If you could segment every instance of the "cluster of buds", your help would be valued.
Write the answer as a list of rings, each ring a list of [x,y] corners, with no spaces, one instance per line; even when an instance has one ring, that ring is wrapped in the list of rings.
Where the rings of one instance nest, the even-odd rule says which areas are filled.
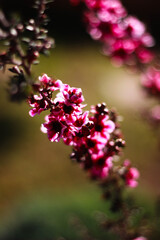
[[[44,27],[47,21],[47,17],[45,13],[47,1],[43,0],[39,0],[36,4],[37,12],[37,16],[35,19],[31,19],[25,24],[13,20],[9,22],[6,18],[2,11],[0,15],[1,22],[0,20],[1,27],[0,36],[0,40],[4,40],[8,46],[7,50],[0,54],[0,63],[1,67],[7,64],[12,64],[16,65],[21,66],[29,76],[31,74],[30,70],[32,64],[37,64],[37,58],[39,57],[39,53],[45,54],[53,45],[53,40],[47,37],[47,31]],[[26,48],[23,48],[22,44],[24,44],[25,42]],[[24,36],[28,35],[28,37]]]
[[[32,64],[37,63],[37,58],[39,57],[39,53],[46,55],[48,54],[50,49],[52,48],[54,44],[54,40],[53,39],[48,37],[48,31],[45,26],[46,26],[48,22],[48,18],[45,12],[47,8],[47,4],[50,2],[47,0],[39,0],[35,2],[35,7],[37,10],[37,17],[34,19],[30,19],[26,25],[25,24],[25,29],[30,32],[31,36],[31,37],[22,39],[25,44],[27,44],[28,48],[28,51],[26,55],[28,54],[28,60],[27,58],[28,64]]]
[[[24,24],[17,22],[14,20],[8,21],[2,11],[0,11],[0,41],[3,42],[4,42],[4,44],[8,46],[7,49],[0,53],[0,67],[3,68],[4,68],[6,64],[18,64],[18,62],[16,58],[15,59],[14,54],[17,54],[18,57],[18,54],[19,50],[17,46],[17,42],[24,30]]]
[[[20,69],[18,72],[11,68],[11,72],[15,74],[11,80],[9,84],[9,90],[11,99],[18,100],[26,98],[27,93],[22,91],[23,87],[19,87],[22,82],[26,85],[29,85],[29,81],[26,77],[31,75],[31,68],[33,64],[37,64],[40,53],[44,54],[48,54],[48,50],[52,47],[54,43],[53,39],[49,38],[47,35],[48,32],[45,26],[48,20],[47,16],[45,13],[48,1],[46,0],[37,0],[35,6],[37,9],[37,13],[33,19],[28,20],[28,22],[24,24],[24,23],[14,20],[8,21],[2,11],[0,13],[0,41],[4,42],[7,47],[0,55],[0,67],[3,68],[8,64],[13,65]],[[23,81],[21,80],[23,75]],[[21,74],[18,73],[21,72]]]
[[[104,179],[112,172],[114,168],[113,164],[115,156],[119,155],[126,142],[122,139],[122,135],[119,124],[117,120],[118,116],[114,111],[109,111],[104,103],[92,106],[90,111],[83,111],[83,107],[87,106],[83,104],[84,98],[81,89],[71,87],[67,84],[62,83],[62,81],[52,79],[45,74],[41,77],[39,77],[39,83],[33,85],[33,89],[39,93],[28,97],[29,104],[32,108],[29,113],[32,117],[39,114],[43,111],[50,110],[50,114],[45,117],[45,123],[42,124],[41,128],[42,132],[47,133],[49,141],[58,142],[61,138],[65,144],[73,146],[73,151],[71,155],[71,158],[79,163],[89,174],[92,179]],[[135,176],[134,171],[129,164],[126,167],[122,166],[123,171],[117,171],[123,180],[125,184],[131,187],[135,187],[136,185],[133,179],[138,177]],[[58,91],[58,93],[53,97],[54,91]]]
[[[103,50],[104,54],[111,57],[114,62],[118,65],[127,64],[125,65],[137,66],[151,62],[154,56],[153,52],[149,48],[154,45],[154,41],[151,35],[147,32],[144,24],[139,20],[135,17],[128,15],[126,9],[124,8],[119,0],[80,0],[84,2],[88,10],[85,13],[85,18],[87,25],[88,31],[92,38],[99,41],[103,43]],[[77,3],[77,1],[71,0],[72,3]]]

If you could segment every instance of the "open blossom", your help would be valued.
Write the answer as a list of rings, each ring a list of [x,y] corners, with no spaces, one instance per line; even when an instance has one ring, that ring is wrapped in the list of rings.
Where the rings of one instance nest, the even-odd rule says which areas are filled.
[[[29,113],[31,117],[33,117],[37,114],[40,114],[43,110],[48,108],[48,104],[46,100],[45,102],[43,98],[40,94],[39,96],[37,95],[32,95],[29,99],[29,103],[31,107],[32,107],[34,108],[30,110]]]
[[[48,116],[48,121],[46,123],[42,124],[41,128],[42,132],[46,133],[48,134],[48,138],[51,142],[55,141],[59,141],[63,136],[64,131],[66,128],[65,124],[63,124],[63,122],[59,119],[53,116]]]
[[[146,30],[145,27],[145,25],[135,17],[131,16],[127,16],[129,17],[125,18],[124,22],[124,26],[125,30],[128,34],[129,35],[133,38],[136,39],[138,39],[142,37]]]
[[[66,145],[72,145],[73,149],[71,156],[72,159],[80,163],[81,167],[88,172],[91,178],[96,179],[102,179],[107,178],[114,166],[113,161],[114,157],[120,154],[122,148],[125,144],[120,131],[116,113],[113,111],[108,110],[105,103],[99,104],[92,106],[90,111],[83,111],[83,107],[87,106],[83,104],[84,99],[81,88],[70,87],[68,84],[61,83],[63,81],[52,79],[45,74],[39,78],[39,83],[33,85],[33,88],[37,93],[30,96],[28,100],[29,104],[32,108],[29,112],[30,116],[34,117],[35,115],[47,110],[51,112],[45,117],[45,121],[41,126],[41,131],[47,134],[48,138],[51,142],[58,142],[62,139]],[[136,185],[136,180],[138,177],[134,168],[127,167],[125,178],[126,184],[132,187]]]

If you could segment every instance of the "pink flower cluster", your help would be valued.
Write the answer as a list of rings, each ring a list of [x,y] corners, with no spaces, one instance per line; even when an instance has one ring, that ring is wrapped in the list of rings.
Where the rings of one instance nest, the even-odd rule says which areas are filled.
[[[132,65],[137,65],[140,63],[149,63],[153,58],[153,53],[148,49],[154,45],[154,41],[151,35],[148,33],[146,31],[145,25],[135,17],[127,15],[126,9],[124,8],[119,0],[80,0],[84,2],[88,9],[85,13],[85,17],[88,27],[88,31],[93,39],[98,40],[103,43],[103,50],[104,54],[111,57],[113,61],[119,65],[123,64]],[[78,0],[72,0],[71,2],[76,4]]]
[[[142,86],[145,88],[149,95],[154,96],[160,98],[160,70],[156,69],[157,68],[150,67],[146,73],[144,75],[143,73],[142,80]]]
[[[120,132],[118,129],[119,127],[116,121],[116,118],[111,118],[111,114],[104,103],[103,104],[99,104],[95,106],[92,106],[91,110],[92,116],[89,117],[89,121],[93,124],[92,125],[89,135],[84,135],[80,134],[79,138],[78,138],[72,154],[71,153],[71,158],[81,163],[81,166],[89,172],[91,177],[94,179],[107,177],[111,168],[114,166],[112,162],[114,156],[119,154],[121,147],[123,147],[125,143],[121,138],[122,137]]]
[[[43,111],[50,109],[50,114],[45,117],[46,122],[41,126],[41,130],[48,135],[49,140],[53,142],[54,141],[58,142],[62,138],[67,145],[73,145],[73,138],[76,134],[76,133],[82,129],[84,125],[89,124],[88,116],[88,112],[82,112],[82,108],[86,105],[81,104],[84,100],[81,89],[76,88],[72,88],[68,85],[63,83],[59,80],[56,81],[52,79],[45,74],[41,77],[38,78],[41,84],[37,84],[33,86],[39,93],[39,95],[32,95],[29,99],[29,103],[32,108],[29,113],[32,117],[36,114],[40,114]],[[52,97],[53,93],[58,90],[59,92],[55,97],[53,101]]]
[[[52,79],[45,74],[39,78],[40,83],[33,85],[33,89],[39,93],[29,97],[28,101],[32,109],[28,112],[32,117],[46,110],[50,110],[50,114],[45,117],[45,123],[42,124],[41,128],[42,132],[47,133],[49,140],[53,142],[58,142],[61,138],[65,144],[73,146],[73,152],[70,157],[78,162],[79,162],[83,169],[87,171],[92,178],[97,179],[102,179],[107,177],[111,169],[113,170],[113,160],[115,155],[119,155],[121,149],[125,144],[120,131],[116,113],[113,111],[109,111],[104,103],[92,106],[90,112],[81,110],[86,106],[83,104],[84,98],[81,89],[71,87],[67,84],[63,84],[62,81]],[[122,179],[125,179],[127,185],[131,187],[136,187],[135,179],[137,179],[136,170],[127,166],[127,170],[123,176],[121,174]],[[52,97],[55,91],[59,92]]]

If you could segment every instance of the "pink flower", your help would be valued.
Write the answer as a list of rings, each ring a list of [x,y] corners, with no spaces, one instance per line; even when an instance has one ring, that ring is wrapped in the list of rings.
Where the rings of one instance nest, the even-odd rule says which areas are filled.
[[[81,129],[82,127],[83,126],[87,124],[88,122],[89,124],[89,117],[88,119],[89,112],[87,111],[86,110],[83,114],[75,116],[75,114],[72,118],[73,122],[73,124],[77,129]]]
[[[148,239],[142,236],[139,237],[132,239],[135,240],[146,240]]]
[[[112,161],[112,157],[108,157],[105,161],[105,164],[102,170],[102,173],[101,174],[102,178],[106,178],[108,176],[109,172],[109,171],[112,167],[113,165]]]
[[[137,184],[137,180],[139,177],[139,172],[136,168],[132,167],[130,167],[127,171],[125,175],[126,184],[130,187],[133,188],[137,187],[138,183]]]
[[[48,138],[52,143],[53,141],[57,142],[63,137],[64,129],[65,131],[66,127],[60,120],[53,117],[49,117],[47,122],[43,124],[42,123],[41,130],[42,132],[47,133],[48,137]]]
[[[146,30],[145,27],[145,25],[135,17],[131,16],[128,16],[128,17],[124,19],[124,24],[125,30],[132,38],[136,39],[140,39],[142,37]]]
[[[123,164],[125,167],[129,167],[131,164],[131,162],[127,159],[126,159]]]
[[[82,94],[82,90],[79,88],[70,88],[68,84],[68,86],[65,86],[65,88],[61,90],[61,91],[58,95],[57,93],[57,98],[59,98],[55,100],[58,101],[62,102],[62,101],[66,103],[66,105],[75,104],[79,104],[83,102],[84,100],[84,98]]]
[[[121,65],[125,63],[129,62],[133,60],[133,54],[136,48],[135,42],[129,39],[119,39],[121,40],[117,40],[110,45],[108,48],[108,45],[106,50],[104,47],[104,54],[111,56],[112,60],[119,65]]]
[[[48,105],[47,101],[45,101],[41,95],[37,96],[39,95],[32,95],[28,100],[29,103],[31,107],[32,107],[34,108],[30,110],[29,113],[30,116],[33,117],[37,114],[39,114],[43,111],[47,109],[48,109]]]
[[[146,47],[153,47],[155,44],[155,42],[153,38],[149,33],[145,32],[141,38],[142,45],[144,45]]]
[[[40,75],[39,79],[40,83],[41,81],[42,83],[47,85],[48,84],[51,82],[51,78],[47,76],[49,75],[45,74],[41,77]]]
[[[64,86],[64,85],[61,80],[58,80],[52,83],[50,88],[52,92],[53,91],[54,91],[62,89]]]
[[[138,48],[136,51],[137,56],[140,62],[146,64],[144,63],[149,63],[153,60],[154,56],[154,54],[150,51],[148,49],[142,48]]]

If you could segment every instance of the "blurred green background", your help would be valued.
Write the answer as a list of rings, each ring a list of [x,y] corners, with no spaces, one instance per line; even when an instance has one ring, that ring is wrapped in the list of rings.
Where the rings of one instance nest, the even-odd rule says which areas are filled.
[[[0,163],[0,240],[41,240],[62,239],[61,235],[67,239],[82,239],[82,233],[84,229],[75,230],[71,223],[73,218],[79,217],[96,239],[117,239],[106,234],[101,230],[97,231],[97,223],[94,217],[97,211],[104,211],[108,214],[108,206],[101,198],[101,192],[94,182],[90,182],[86,175],[77,164],[71,162],[69,155],[72,149],[62,143],[50,143],[46,135],[40,132],[40,126],[44,119],[44,114],[31,118],[28,113],[30,108],[26,102],[18,104],[9,101],[6,90],[7,86],[6,82],[10,73],[6,71],[5,73],[0,73]],[[159,158],[157,134],[141,116],[141,112],[146,108],[153,104],[153,101],[149,100],[141,88],[139,75],[130,73],[124,68],[115,68],[106,57],[101,54],[99,45],[91,40],[85,32],[81,35],[83,28],[77,34],[73,41],[67,36],[66,29],[63,33],[63,27],[56,30],[57,32],[56,48],[53,49],[49,57],[40,57],[40,65],[33,67],[34,78],[46,72],[50,76],[58,78],[72,86],[82,88],[85,99],[88,109],[94,104],[105,102],[109,108],[113,107],[117,109],[119,113],[123,118],[121,125],[127,144],[122,159],[129,158],[132,162],[141,172],[141,176],[138,189],[129,191],[134,194],[140,200],[140,204],[145,205],[145,209],[151,212],[155,198],[160,194],[159,183],[159,175],[160,163]],[[68,10],[61,4],[59,11],[65,12],[64,17]],[[73,27],[70,22],[78,21],[73,19],[68,22],[68,29]],[[74,8],[69,9],[77,19]],[[66,20],[60,14],[61,22]],[[74,35],[74,28],[71,36]]]

